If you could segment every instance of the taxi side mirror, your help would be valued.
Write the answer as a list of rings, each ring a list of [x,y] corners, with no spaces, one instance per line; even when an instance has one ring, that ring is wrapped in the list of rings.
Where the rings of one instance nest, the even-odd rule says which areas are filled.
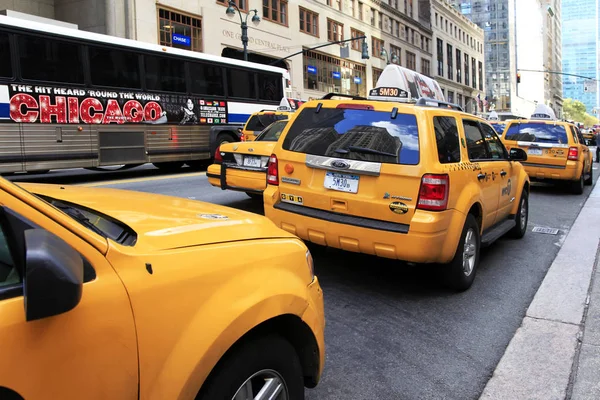
[[[523,149],[519,148],[511,148],[509,154],[509,159],[512,161],[526,161],[527,159],[527,154]]]
[[[69,311],[78,305],[81,299],[84,271],[83,259],[77,251],[57,236],[43,229],[29,229],[24,232],[25,248],[24,299],[25,306],[26,320],[31,321],[57,315]]]

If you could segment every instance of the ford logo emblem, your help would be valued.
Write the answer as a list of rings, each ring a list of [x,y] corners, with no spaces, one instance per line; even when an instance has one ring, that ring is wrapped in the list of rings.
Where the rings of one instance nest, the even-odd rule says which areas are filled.
[[[335,160],[331,162],[331,166],[332,166],[335,168],[342,169],[346,169],[350,167],[350,165],[348,162],[341,160]]]

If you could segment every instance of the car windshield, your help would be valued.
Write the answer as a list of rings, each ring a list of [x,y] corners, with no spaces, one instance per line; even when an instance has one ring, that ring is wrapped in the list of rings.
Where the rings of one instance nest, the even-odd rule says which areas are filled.
[[[273,123],[260,133],[260,134],[256,139],[256,141],[277,141],[279,138],[283,130],[287,124],[288,120],[281,120]]]
[[[383,112],[360,109],[328,108],[304,108],[291,126],[285,138],[283,145],[284,149],[313,155],[396,164],[415,165],[419,163],[419,146],[417,122],[415,115],[398,113],[394,115],[390,111]]]
[[[510,125],[506,133],[505,138],[507,140],[515,141],[538,142],[549,143],[568,144],[567,132],[563,125],[556,125],[550,124],[529,122],[531,123],[514,123]]]
[[[506,123],[491,123],[491,125],[498,134],[501,135],[503,132],[506,126]]]
[[[37,194],[36,196],[44,200],[60,210],[87,228],[102,236],[110,239],[122,245],[133,246],[137,239],[136,233],[129,227],[121,222],[103,214],[80,205],[60,200],[47,196]]]
[[[271,124],[276,121],[286,119],[289,117],[285,114],[266,113],[268,114],[256,115],[251,116],[246,125],[245,130],[250,131],[262,131]]]

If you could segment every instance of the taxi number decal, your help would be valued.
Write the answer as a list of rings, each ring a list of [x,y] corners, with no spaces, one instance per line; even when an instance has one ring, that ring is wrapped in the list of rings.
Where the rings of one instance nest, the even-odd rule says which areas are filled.
[[[303,205],[303,200],[302,196],[281,193],[281,201],[284,202],[294,204]]]
[[[393,97],[404,98],[408,98],[408,92],[399,88],[391,87],[379,87],[370,90],[370,96]]]

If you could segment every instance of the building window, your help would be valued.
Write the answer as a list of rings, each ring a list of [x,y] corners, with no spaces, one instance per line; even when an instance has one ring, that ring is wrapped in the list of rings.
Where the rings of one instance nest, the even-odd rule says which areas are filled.
[[[233,0],[236,5],[243,11],[248,11],[248,1],[246,0]],[[217,0],[217,3],[222,5],[224,6],[228,6],[229,4],[229,0]]]
[[[372,86],[375,87],[376,87],[377,82],[383,71],[382,69],[377,69],[379,68],[372,67]]]
[[[477,74],[476,67],[476,62],[475,58],[473,58],[471,59],[472,65],[472,86],[475,90],[477,87],[477,81],[476,72]]]
[[[384,29],[382,28],[383,24],[383,14],[382,12],[378,12],[378,28],[380,29]]]
[[[327,29],[328,41],[333,42],[339,41],[343,40],[343,24],[340,23],[336,21],[329,19],[327,19]]]
[[[374,8],[369,9],[371,10],[371,25],[374,26],[375,26],[375,24],[376,12]]]
[[[300,7],[299,10],[300,18],[299,16],[300,26],[300,31],[317,37],[319,36],[318,27],[318,14]]]
[[[384,41],[380,39],[373,37],[372,38],[372,48],[373,56],[379,58],[383,59],[383,57],[381,54],[381,52],[384,47]]]
[[[479,86],[479,90],[482,91],[483,89],[483,65],[481,61],[479,61],[478,64],[478,74]]]
[[[394,21],[394,32],[396,37],[399,38],[400,36],[400,25],[399,21],[395,20]]]
[[[360,40],[355,40],[351,41],[351,48],[354,50],[358,51],[362,51],[362,41],[366,39],[362,39]],[[364,36],[364,32],[359,31],[353,28],[351,28],[351,37],[354,38]]]
[[[453,80],[453,60],[454,58],[453,49],[452,45],[448,44],[447,45],[447,63],[448,75],[448,79]]]
[[[456,49],[456,81],[459,83],[463,82],[462,81],[462,64],[461,51],[458,49]]]
[[[464,72],[465,80],[464,84],[468,86],[470,85],[470,76],[469,72],[470,68],[469,61],[470,60],[469,55],[465,53],[464,56]]]
[[[282,24],[288,26],[287,13],[287,5],[288,5],[286,0],[263,0],[263,19]]]
[[[416,69],[416,55],[413,53],[407,51],[406,54],[406,63],[407,68],[412,70],[415,71]]]
[[[450,103],[454,103],[454,92],[450,91],[448,91],[447,94],[447,101]]]
[[[201,52],[202,50],[202,23],[201,19],[167,10],[159,8],[159,44],[165,46]],[[172,40],[175,36],[175,41]]]
[[[304,89],[315,90],[328,93],[336,93],[356,95],[366,97],[366,66],[363,64],[355,63],[351,61],[330,56],[326,54],[314,51],[307,51],[303,57],[304,63]]]
[[[335,8],[340,11],[342,10],[342,1],[340,0],[335,0],[336,4],[335,3]]]
[[[463,98],[462,94],[457,94],[457,103],[461,108],[463,105],[462,100],[463,102]]]
[[[430,76],[430,61],[426,59],[422,58],[421,63],[421,73],[425,75]]]
[[[348,5],[349,3],[350,14],[352,17],[356,17],[355,4],[355,0],[349,0]]]
[[[390,61],[391,63],[392,56],[394,53],[397,57],[397,64],[400,65],[401,65],[401,48],[397,46],[390,44]]]
[[[363,19],[363,4],[362,2],[358,2],[358,19],[362,21]]]
[[[437,41],[437,56],[438,72],[438,76],[443,77],[444,77],[444,61],[443,63],[444,51],[443,42],[442,40],[438,38]]]

